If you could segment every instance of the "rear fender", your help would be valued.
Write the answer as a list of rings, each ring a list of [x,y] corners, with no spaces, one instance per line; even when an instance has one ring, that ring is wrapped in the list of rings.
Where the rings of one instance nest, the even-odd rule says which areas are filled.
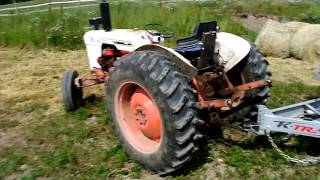
[[[218,32],[217,35],[216,44],[216,48],[219,49],[219,53],[221,58],[221,61],[225,68],[225,72],[229,71],[231,69],[247,56],[249,52],[251,47],[250,43],[246,40],[238,36],[229,33],[223,32]]]
[[[216,44],[216,48],[219,49],[219,53],[223,64],[225,68],[225,73],[231,69],[247,56],[249,52],[251,47],[250,43],[246,40],[238,36],[228,33],[223,32],[219,32],[217,35]],[[148,44],[150,45],[145,45],[138,48],[134,51],[143,51],[147,50],[152,51],[156,51],[162,53],[170,58],[171,61],[177,64],[181,67],[182,72],[191,78],[198,74],[198,70],[185,58],[180,54],[174,50],[160,45],[152,44]]]
[[[146,50],[150,51],[154,51],[159,52],[165,55],[173,62],[180,66],[181,69],[183,73],[189,77],[190,79],[197,75],[198,73],[197,69],[185,58],[174,50],[170,48],[164,47],[160,45],[152,44],[148,45],[145,45],[138,48],[134,51],[146,51]]]

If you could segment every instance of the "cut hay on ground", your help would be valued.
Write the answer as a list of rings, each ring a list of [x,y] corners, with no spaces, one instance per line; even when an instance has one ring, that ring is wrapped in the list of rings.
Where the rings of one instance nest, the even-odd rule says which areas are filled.
[[[294,59],[290,58],[284,59],[272,57],[267,57],[268,62],[270,63],[270,67],[272,74],[272,78],[274,81],[286,83],[302,82],[305,84],[310,85],[314,85],[318,86],[320,85],[320,81],[316,80],[317,70],[317,65],[311,62],[308,62]]]
[[[0,111],[0,118],[5,117],[22,122],[26,122],[31,120],[42,121],[44,118],[34,119],[33,113],[37,112],[32,112],[30,117],[23,112],[30,110],[31,111],[35,108],[43,108],[47,109],[47,115],[55,112],[62,111],[63,109],[60,92],[61,79],[65,71],[69,69],[75,69],[83,73],[88,71],[87,61],[87,57],[84,50],[63,52],[59,51],[37,50],[31,50],[0,48]],[[90,89],[91,91],[99,88]]]

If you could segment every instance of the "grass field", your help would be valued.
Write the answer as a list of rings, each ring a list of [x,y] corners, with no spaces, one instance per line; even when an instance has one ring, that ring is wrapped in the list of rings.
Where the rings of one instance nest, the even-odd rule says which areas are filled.
[[[89,88],[85,91],[85,105],[75,112],[69,113],[65,112],[61,103],[60,90],[61,77],[66,69],[77,69],[81,73],[88,72],[87,61],[82,40],[83,33],[92,28],[87,25],[88,18],[98,16],[98,7],[86,7],[86,8],[62,10],[9,17],[0,17],[0,179],[22,179],[27,180],[40,178],[55,179],[161,179],[130,160],[116,138],[113,134],[108,115],[105,111],[104,86]],[[243,27],[240,22],[233,18],[235,14],[248,13],[279,16],[283,19],[316,22],[320,12],[320,7],[314,4],[304,3],[299,5],[283,3],[247,0],[249,1],[219,1],[199,3],[187,3],[165,4],[160,9],[159,4],[133,3],[118,3],[112,4],[112,15],[114,28],[142,28],[144,24],[152,22],[165,24],[176,29],[176,37],[168,42],[169,46],[173,46],[176,39],[190,34],[196,22],[207,20],[218,20],[222,30],[240,35],[251,40],[255,39],[256,33],[250,31]],[[286,162],[274,151],[265,138],[244,133],[228,128],[223,128],[223,136],[213,137],[208,138],[208,148],[197,154],[195,160],[177,175],[165,177],[164,179],[320,179],[320,165],[303,167]],[[305,64],[288,59],[281,61],[270,58],[271,68],[274,73],[273,80],[272,96],[268,104],[269,108],[274,108],[318,97],[320,93],[320,87],[316,86],[317,82],[301,78],[295,75],[303,71],[303,75],[313,77],[315,69],[311,64],[304,68]],[[308,155],[319,156],[320,141],[314,139],[298,138],[298,146],[288,147],[279,142],[281,148],[290,155],[302,158]],[[293,71],[284,71],[284,67],[289,69]],[[28,3],[38,3],[34,1]]]
[[[5,48],[0,48],[0,132],[0,178],[11,178],[34,179],[38,177],[74,179],[120,178],[143,178],[156,179],[160,177],[151,174],[135,163],[129,160],[123,149],[119,145],[117,138],[113,136],[108,117],[105,111],[104,90],[102,86],[90,88],[85,91],[86,105],[73,113],[66,113],[63,109],[60,94],[60,80],[65,70],[75,68],[81,72],[87,71],[85,50],[73,51],[21,50],[15,48],[11,49]],[[166,179],[265,179],[315,179],[319,178],[320,165],[304,167],[285,162],[270,146],[264,137],[257,137],[226,128],[223,137],[209,138],[209,146],[207,150],[197,154],[194,162],[178,175],[166,177]],[[277,107],[312,98],[320,94],[320,88],[299,83],[288,84],[281,82],[275,82],[272,92],[273,95],[269,103],[269,107]],[[292,147],[281,146],[287,154],[303,157],[307,154],[318,155],[319,141],[311,141],[307,139],[302,139],[299,145]]]
[[[126,2],[112,3],[111,10],[113,27],[118,28],[143,28],[146,23],[158,23],[166,25],[175,30],[175,38],[169,40],[168,45],[173,46],[178,38],[185,37],[191,33],[196,23],[200,21],[217,20],[223,31],[234,33],[252,41],[255,41],[256,33],[248,30],[238,20],[233,18],[234,14],[249,13],[263,15],[272,15],[279,16],[285,20],[295,20],[316,21],[315,17],[320,14],[320,7],[309,3],[302,3],[298,5],[294,5],[286,3],[280,3],[261,1],[254,1],[253,0],[236,2],[230,1],[219,1],[196,3],[189,2],[181,3],[181,2],[166,4],[160,7],[160,4],[141,2]],[[41,48],[76,49],[83,48],[82,37],[87,30],[92,29],[88,25],[88,19],[99,16],[98,7],[93,6],[66,10],[54,10],[50,12],[46,12],[27,14],[10,17],[0,17],[0,45],[7,46],[13,46]]]
[[[29,15],[25,15],[10,17],[0,18],[0,31],[2,35],[0,38],[0,44],[7,46],[38,47],[55,47],[65,49],[70,49],[83,48],[82,41],[82,37],[85,31],[89,30],[88,23],[89,18],[98,16],[97,7],[87,7],[79,10],[75,9],[62,12],[58,10],[50,13],[37,13]],[[190,3],[186,4],[174,5],[162,8],[155,4],[129,3],[121,3],[112,5],[113,26],[119,28],[143,28],[146,23],[158,23],[165,24],[175,29],[176,34],[176,38],[185,36],[191,33],[196,22],[208,20],[219,20],[219,23],[225,31],[231,32],[245,36],[250,39],[254,39],[255,34],[246,30],[239,22],[233,21],[229,15],[224,17],[216,16],[206,4],[195,5]],[[173,44],[174,39],[168,43]]]

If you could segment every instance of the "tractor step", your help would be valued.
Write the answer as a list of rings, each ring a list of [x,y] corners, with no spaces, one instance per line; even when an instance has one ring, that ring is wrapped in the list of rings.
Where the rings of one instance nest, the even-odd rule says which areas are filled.
[[[249,131],[256,133],[260,135],[266,135],[272,132],[281,132],[286,133],[292,135],[299,135],[320,138],[320,98],[311,100],[279,108],[271,110],[266,107],[267,106],[262,105],[258,105],[258,116],[257,123],[253,125],[250,125]]]

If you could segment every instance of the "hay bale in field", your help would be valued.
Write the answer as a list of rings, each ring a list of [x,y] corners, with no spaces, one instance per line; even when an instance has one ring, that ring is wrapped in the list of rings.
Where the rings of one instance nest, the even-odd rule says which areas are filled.
[[[303,27],[310,24],[302,22],[295,21],[291,21],[291,22],[284,23],[284,26],[285,24],[288,28],[292,28],[290,29],[295,31],[293,32],[297,32],[297,30],[298,30],[302,27]]]
[[[317,39],[312,41],[308,43],[306,43],[306,45],[304,47],[303,55],[303,59],[312,63],[320,63],[320,38]]]
[[[303,25],[297,22],[294,22],[286,24],[283,24],[279,22],[271,20],[268,20],[264,27],[258,36],[256,41],[255,43],[257,46],[265,55],[270,56],[280,57],[284,58],[289,57],[290,53],[290,41],[292,36],[299,28],[299,27]]]
[[[290,50],[292,55],[297,58],[315,62],[315,59],[320,56],[319,50],[314,47],[319,47],[320,39],[320,25],[309,24],[300,28],[299,29],[292,37],[291,41],[290,42]]]
[[[281,23],[273,20],[269,20],[265,25],[263,29],[258,36],[256,42],[257,47],[267,56],[271,56],[285,58],[291,56],[295,58],[300,59],[306,60],[312,62],[320,62],[320,25],[311,24],[300,22],[295,22]]]

